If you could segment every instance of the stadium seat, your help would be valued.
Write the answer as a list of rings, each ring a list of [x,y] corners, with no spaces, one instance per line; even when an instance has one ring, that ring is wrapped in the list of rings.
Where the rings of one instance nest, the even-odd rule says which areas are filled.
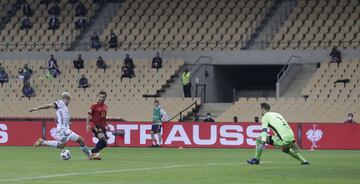
[[[325,1],[314,1],[300,0],[289,16],[277,33],[273,36],[272,41],[271,48],[276,49],[286,49],[291,48],[295,49],[322,48],[328,48],[336,46],[340,48],[359,48],[359,42],[350,42],[356,40],[359,27],[355,21],[358,21],[359,14],[353,12],[360,9],[360,5],[359,1],[353,0],[343,0],[339,1],[335,0]],[[300,39],[305,37],[305,40]],[[291,42],[290,45],[286,43]]]

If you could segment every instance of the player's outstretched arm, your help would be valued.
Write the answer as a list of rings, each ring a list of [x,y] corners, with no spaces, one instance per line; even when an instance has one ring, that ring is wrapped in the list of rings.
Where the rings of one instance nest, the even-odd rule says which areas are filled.
[[[43,105],[35,108],[30,109],[29,112],[38,111],[38,110],[47,109],[55,108],[55,104],[45,104],[47,105]]]

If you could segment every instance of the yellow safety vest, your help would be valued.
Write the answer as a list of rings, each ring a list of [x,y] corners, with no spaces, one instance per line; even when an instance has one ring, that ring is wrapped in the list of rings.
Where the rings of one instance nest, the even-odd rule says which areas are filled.
[[[186,73],[184,72],[182,75],[182,85],[186,85],[190,83],[190,72]]]

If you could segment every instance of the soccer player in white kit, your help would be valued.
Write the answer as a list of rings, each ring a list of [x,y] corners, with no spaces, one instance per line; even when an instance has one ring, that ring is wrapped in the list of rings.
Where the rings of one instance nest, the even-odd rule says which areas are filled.
[[[91,153],[91,152],[85,144],[83,138],[71,130],[70,129],[70,114],[67,107],[71,99],[71,95],[67,92],[65,92],[61,94],[61,99],[56,101],[55,103],[51,104],[44,105],[36,108],[31,109],[29,112],[31,112],[44,109],[55,109],[57,118],[56,120],[57,124],[57,129],[56,140],[44,140],[40,138],[34,143],[34,148],[41,146],[46,146],[55,147],[61,149],[65,148],[64,147],[66,142],[70,140],[78,143],[80,147],[81,151],[82,151],[86,154],[89,159],[94,159],[90,157]]]

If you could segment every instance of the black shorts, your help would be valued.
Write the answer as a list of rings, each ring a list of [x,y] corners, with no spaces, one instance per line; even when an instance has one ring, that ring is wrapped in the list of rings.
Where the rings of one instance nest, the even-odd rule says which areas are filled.
[[[162,125],[152,125],[151,131],[153,131],[155,133],[161,133],[161,129]]]
[[[92,131],[93,133],[96,138],[98,138],[98,134],[101,133],[103,133],[104,134],[106,139],[108,139],[108,137],[106,133],[106,129],[96,126],[92,129]]]
[[[269,141],[269,145],[274,145],[274,142],[272,136],[268,136]]]

